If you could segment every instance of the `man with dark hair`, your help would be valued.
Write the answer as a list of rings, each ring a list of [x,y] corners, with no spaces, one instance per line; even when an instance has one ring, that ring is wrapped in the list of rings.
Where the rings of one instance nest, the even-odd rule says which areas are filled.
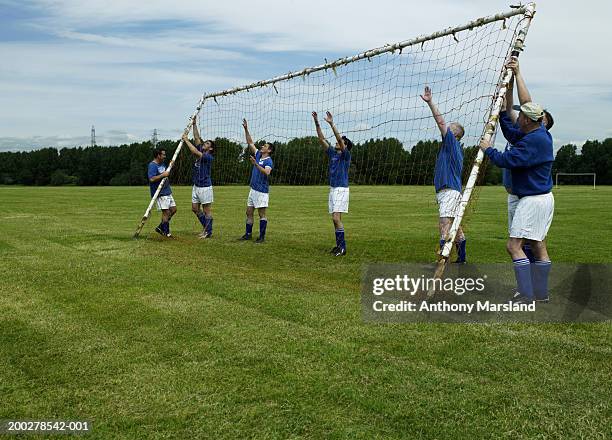
[[[548,110],[544,109],[544,117],[543,122],[547,130],[549,130],[553,127],[554,123],[554,119],[552,115]],[[517,109],[514,107],[513,107],[513,108]]]
[[[202,141],[198,130],[195,116],[192,122],[195,146],[189,141],[188,137],[185,133],[182,139],[196,159],[193,166],[192,177],[193,184],[192,191],[192,211],[197,217],[203,228],[198,237],[202,239],[212,238],[213,230],[213,219],[211,206],[213,202],[213,190],[211,178],[211,168],[215,143],[211,140]]]
[[[351,150],[353,146],[352,142],[345,136],[341,136],[334,123],[332,114],[328,111],[326,114],[325,120],[331,127],[336,139],[336,143],[333,149],[325,138],[319,123],[317,113],[313,111],[312,114],[320,144],[329,158],[329,179],[330,189],[328,199],[328,210],[331,215],[334,226],[336,239],[336,246],[330,251],[336,257],[346,255],[346,245],[344,231],[344,227],[342,221],[342,213],[348,213],[349,203],[349,187],[348,172],[351,160]]]
[[[255,243],[263,243],[265,240],[267,225],[266,209],[269,203],[269,186],[268,177],[272,171],[273,167],[273,162],[270,156],[274,153],[275,146],[271,143],[265,141],[258,151],[249,132],[247,120],[243,119],[243,126],[248,147],[251,154],[249,158],[253,166],[250,182],[250,192],[247,200],[246,219],[246,228],[245,233],[239,240],[251,240],[254,220],[253,216],[254,209],[258,209],[260,221],[259,226],[259,236]]]
[[[507,250],[512,259],[517,283],[517,290],[511,301],[517,303],[530,303],[534,301],[548,302],[548,276],[551,264],[544,241],[552,221],[554,210],[554,198],[551,192],[552,186],[551,170],[554,159],[552,137],[543,124],[544,112],[541,106],[532,102],[527,102],[521,105],[517,122],[518,130],[513,126],[509,126],[507,118],[500,118],[500,126],[505,137],[512,146],[502,153],[490,147],[489,143],[481,142],[480,147],[493,163],[500,167],[511,169],[512,193],[519,198],[510,228]],[[532,249],[535,256],[533,267],[523,249],[525,241],[530,241],[533,245]]]
[[[420,96],[428,105],[442,136],[442,143],[436,161],[434,176],[434,184],[436,192],[436,197],[439,207],[439,219],[440,245],[441,251],[445,244],[453,221],[462,198],[462,193],[463,148],[460,142],[465,132],[463,126],[457,122],[453,122],[447,125],[433,100],[432,93],[430,87],[425,87],[424,94]],[[466,239],[460,226],[456,234],[455,243],[457,254],[456,263],[466,263]]]
[[[162,217],[161,222],[154,230],[161,235],[169,238],[173,238],[170,231],[170,220],[177,211],[176,204],[173,198],[171,188],[168,179],[166,179],[156,201],[157,209],[162,211]],[[151,197],[153,197],[161,181],[170,175],[166,168],[164,161],[166,157],[166,153],[164,149],[160,148],[156,148],[153,152],[154,159],[148,164],[148,178],[150,185],[150,189]]]

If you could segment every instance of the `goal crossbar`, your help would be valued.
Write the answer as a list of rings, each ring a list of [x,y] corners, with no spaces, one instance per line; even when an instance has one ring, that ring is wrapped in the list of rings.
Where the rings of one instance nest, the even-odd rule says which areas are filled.
[[[557,172],[555,175],[555,187],[558,188],[559,186],[559,176],[592,176],[593,178],[593,189],[597,188],[596,187],[596,173],[577,173],[561,172]]]
[[[519,15],[526,15],[535,8],[535,2],[530,4],[516,8],[506,12],[479,18],[461,26],[451,27],[425,36],[421,36],[393,44],[388,44],[384,46],[363,52],[356,55],[342,58],[316,66],[305,68],[299,71],[289,73],[269,79],[256,82],[249,84],[208,94],[202,96],[202,100],[233,94],[255,88],[271,85],[280,82],[303,76],[307,76],[315,72],[323,70],[331,69],[335,72],[334,68],[365,59],[369,59],[387,53],[393,53],[401,50],[407,47],[422,44],[428,41],[451,35],[456,39],[456,34],[462,31],[469,30],[497,21],[504,21],[509,18]]]

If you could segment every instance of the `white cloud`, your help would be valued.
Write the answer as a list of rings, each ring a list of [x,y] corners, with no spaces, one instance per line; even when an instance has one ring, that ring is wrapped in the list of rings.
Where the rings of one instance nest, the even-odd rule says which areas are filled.
[[[129,36],[131,37],[119,37],[72,31],[59,31],[55,33],[59,36],[67,39],[93,43],[102,46],[136,49],[143,52],[139,58],[150,57],[145,60],[151,62],[151,58],[156,59],[162,58],[183,61],[187,57],[191,60],[196,59],[200,60],[217,61],[221,60],[244,61],[249,59],[238,51],[207,49],[199,46],[196,39],[197,35],[194,31],[184,31],[164,32],[148,38]]]
[[[46,134],[71,133],[76,140],[79,133],[87,133],[91,123],[143,136],[155,127],[175,127],[179,131],[201,93],[246,83],[305,66],[300,53],[330,58],[340,54],[347,55],[387,43],[403,40],[507,9],[508,0],[442,1],[431,4],[413,1],[380,0],[375,3],[363,1],[279,0],[218,2],[197,0],[175,1],[39,0],[33,3],[46,18],[38,18],[31,23],[32,27],[61,37],[61,41],[41,43],[0,42],[0,50],[6,62],[0,72],[0,89],[5,105],[0,108],[0,133],[6,139]],[[606,56],[612,31],[606,20],[612,15],[612,2],[605,0],[592,1],[589,8],[564,0],[553,2],[541,2],[529,33],[526,51],[521,57],[521,66],[535,99],[545,104],[555,114],[556,124],[553,132],[559,145],[575,139],[600,138],[612,134],[609,121],[612,58]],[[172,19],[185,23],[176,29],[160,26],[160,30],[130,32],[130,26],[155,21],[169,23]],[[270,55],[266,52],[291,51],[297,55],[282,54],[288,63],[272,74],[266,69]]]
[[[79,133],[88,134],[91,124],[138,133],[146,137],[153,128],[174,126],[179,129],[185,126],[188,114],[192,112],[203,90],[221,88],[230,84],[251,82],[254,78],[228,76],[213,67],[181,68],[182,57],[173,58],[174,65],[161,66],[154,63],[146,64],[148,53],[97,46],[92,47],[78,43],[59,46],[29,43],[0,43],[0,51],[13,61],[0,71],[0,94],[8,105],[0,106],[0,135],[5,138],[0,148],[27,144],[32,135],[56,136],[60,133],[71,133],[71,143],[79,139]],[[65,142],[58,144],[53,137],[49,145],[69,145]],[[33,145],[40,146],[42,141],[38,140]],[[117,138],[110,137],[109,142]]]

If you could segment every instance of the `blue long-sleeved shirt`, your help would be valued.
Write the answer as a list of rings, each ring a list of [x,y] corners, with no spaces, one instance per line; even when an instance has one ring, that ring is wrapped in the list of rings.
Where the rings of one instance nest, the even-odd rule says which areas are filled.
[[[500,117],[500,125],[507,140],[512,144],[512,148],[508,149],[502,153],[494,148],[489,147],[485,152],[492,162],[502,168],[507,168],[511,170],[512,180],[512,192],[520,197],[549,193],[552,188],[552,166],[554,159],[552,137],[543,125],[526,134],[515,128],[512,124],[508,124],[509,118]]]
[[[520,129],[517,124],[513,123],[511,118],[506,111],[501,111],[499,115],[499,119],[500,127],[504,136],[510,144],[514,144],[520,140],[520,139],[526,135]]]
[[[513,123],[509,114],[505,111],[500,112],[500,120],[504,118],[504,123],[500,124],[506,138],[511,137],[517,140],[521,138],[523,134],[518,127],[516,123]],[[502,182],[505,188],[511,193],[512,191],[512,179],[511,170],[503,167],[502,172]],[[506,145],[505,150],[506,151],[513,147],[509,141]],[[518,129],[518,132],[514,131]]]

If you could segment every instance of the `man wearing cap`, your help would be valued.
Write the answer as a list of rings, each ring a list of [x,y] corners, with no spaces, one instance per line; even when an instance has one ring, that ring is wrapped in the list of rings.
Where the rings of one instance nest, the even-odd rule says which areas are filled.
[[[519,199],[510,228],[507,249],[512,259],[517,283],[517,291],[511,301],[517,303],[526,303],[535,301],[548,302],[547,286],[550,267],[550,259],[543,243],[552,221],[554,209],[554,199],[551,192],[552,186],[551,170],[554,159],[552,137],[543,125],[544,111],[540,105],[532,102],[525,102],[520,108],[516,126],[508,126],[507,121],[500,118],[500,125],[504,135],[512,147],[502,152],[490,147],[489,142],[481,142],[480,147],[493,163],[502,168],[510,169],[512,180],[512,192]],[[536,260],[533,269],[522,247],[526,240],[533,242]]]
[[[520,105],[513,106],[513,88],[515,77],[516,79],[519,102],[522,104],[532,101],[531,97],[519,68],[518,57],[512,57],[506,67],[512,69],[514,74],[507,88],[505,104],[500,114],[502,129],[513,127],[518,131],[517,121]],[[502,169],[502,182],[508,194],[507,198],[508,212],[508,229],[510,229],[514,215],[519,199],[516,195],[512,193],[512,179],[510,169]],[[545,109],[544,112],[543,123],[547,130],[551,129],[554,123],[552,115]],[[523,250],[532,264],[535,264],[535,257],[532,251],[530,242],[525,242],[523,246]],[[506,150],[512,147],[509,141],[506,146]],[[519,132],[519,138],[523,134]]]

